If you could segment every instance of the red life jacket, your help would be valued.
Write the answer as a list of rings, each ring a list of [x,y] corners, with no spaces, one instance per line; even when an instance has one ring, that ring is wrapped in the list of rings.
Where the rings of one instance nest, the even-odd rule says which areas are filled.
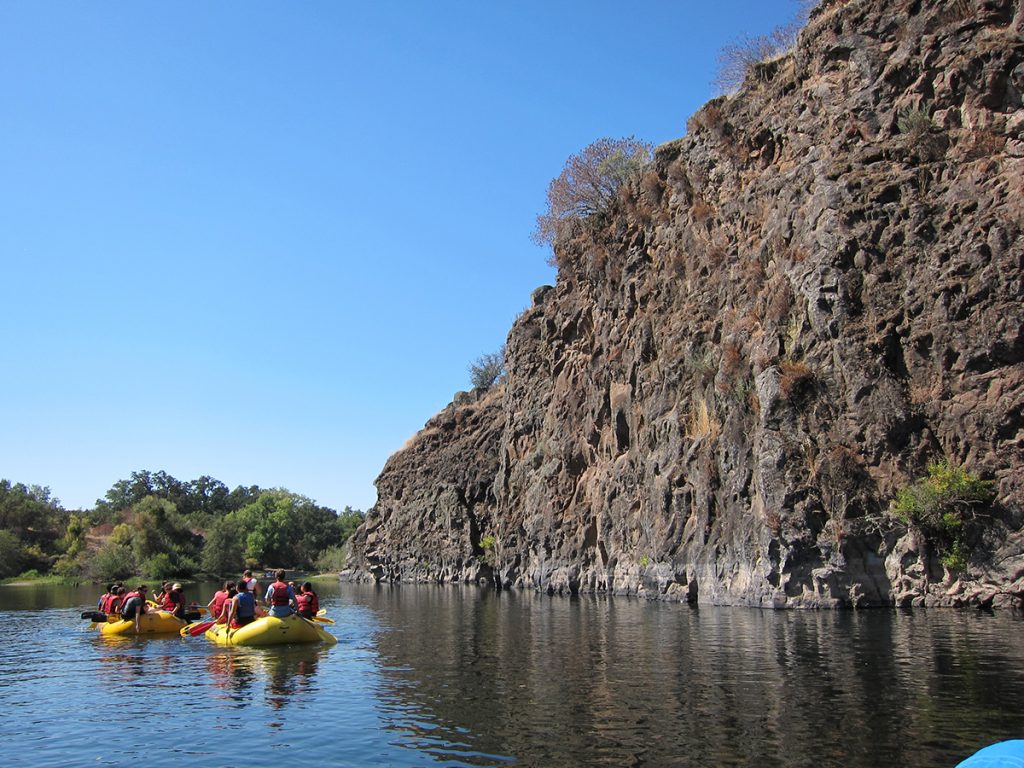
[[[162,595],[159,607],[162,610],[170,612],[174,611],[176,607],[176,602],[172,597],[169,590]]]
[[[210,618],[220,623],[221,614],[224,606],[228,599],[228,593],[226,590],[222,590],[215,593],[215,595],[210,605]]]
[[[275,581],[271,586],[271,599],[270,601],[272,606],[285,606],[289,605],[288,586],[285,582]]]
[[[102,612],[109,614],[116,612],[122,598],[118,595],[112,594],[106,594],[104,597],[101,609]]]
[[[186,611],[184,596],[182,590],[173,590],[168,593],[166,598],[170,603],[171,607],[168,609],[176,616],[183,619]]]
[[[123,595],[119,607],[119,611],[120,613],[129,600],[134,597],[139,597],[145,604],[145,596],[136,590]],[[125,617],[122,612],[121,615],[122,619],[129,620],[134,619],[134,611],[131,616]]]
[[[296,596],[299,612],[314,615],[319,611],[318,598],[316,594],[312,592],[304,592]]]

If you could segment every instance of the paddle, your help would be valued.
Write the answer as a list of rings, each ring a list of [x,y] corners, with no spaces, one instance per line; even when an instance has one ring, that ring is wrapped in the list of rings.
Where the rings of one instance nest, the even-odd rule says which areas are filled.
[[[195,624],[191,624],[181,628],[179,632],[182,637],[189,636],[195,637],[203,633],[216,624],[216,620],[211,620]]]
[[[329,623],[334,624],[333,620],[325,620],[325,617],[318,616],[311,620],[299,615],[299,618],[308,623],[315,628],[318,636],[322,642],[326,642],[331,644],[335,644],[338,642],[337,638],[324,630],[318,624],[318,622]]]
[[[328,624],[333,625],[337,623],[332,619],[328,618],[324,616],[317,615],[313,620],[320,623]]]

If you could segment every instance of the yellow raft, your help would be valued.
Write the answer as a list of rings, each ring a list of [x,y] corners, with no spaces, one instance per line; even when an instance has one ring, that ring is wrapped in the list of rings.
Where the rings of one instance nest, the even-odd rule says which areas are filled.
[[[205,637],[218,645],[263,646],[294,643],[310,643],[321,642],[331,644],[337,643],[337,638],[324,630],[316,623],[303,618],[295,613],[283,618],[265,616],[237,629],[230,629],[225,625],[215,625],[205,632]]]
[[[168,612],[159,612],[155,611],[141,614],[138,635],[171,634],[178,634],[180,629],[188,623]],[[100,631],[103,635],[136,635],[134,620],[124,620],[118,619],[98,626]]]

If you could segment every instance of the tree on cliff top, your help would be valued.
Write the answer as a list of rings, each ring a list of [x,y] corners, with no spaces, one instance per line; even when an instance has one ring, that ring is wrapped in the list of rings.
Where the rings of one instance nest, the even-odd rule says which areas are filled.
[[[651,158],[652,146],[632,137],[617,139],[601,138],[568,159],[561,174],[550,183],[547,193],[547,211],[537,216],[537,226],[531,237],[536,244],[554,247],[557,241],[568,235],[576,224],[608,210],[624,182],[638,173],[640,169]]]
[[[483,355],[475,360],[468,368],[470,374],[472,385],[475,389],[488,389],[505,375],[505,347],[504,344],[498,352]]]
[[[720,50],[716,75],[711,84],[719,94],[727,94],[737,90],[748,76],[756,72],[757,66],[782,54],[795,45],[799,31],[806,25],[812,11],[818,4],[818,0],[795,0],[797,10],[793,20],[775,28],[768,33],[754,36],[744,35],[734,42],[727,44]]]

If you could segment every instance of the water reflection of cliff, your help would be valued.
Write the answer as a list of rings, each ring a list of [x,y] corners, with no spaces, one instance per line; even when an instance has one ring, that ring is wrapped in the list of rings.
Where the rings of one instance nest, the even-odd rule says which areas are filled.
[[[510,755],[527,765],[598,765],[921,766],[948,765],[985,743],[1018,735],[1024,728],[1024,647],[1016,640],[1021,624],[1010,617],[939,611],[906,615],[887,612],[829,613],[777,613],[746,609],[699,609],[626,600],[549,598],[528,593],[502,593],[456,588],[380,588],[368,599],[390,628],[377,637],[386,695],[393,703],[392,722],[421,748],[471,764],[487,762],[472,755]]]

